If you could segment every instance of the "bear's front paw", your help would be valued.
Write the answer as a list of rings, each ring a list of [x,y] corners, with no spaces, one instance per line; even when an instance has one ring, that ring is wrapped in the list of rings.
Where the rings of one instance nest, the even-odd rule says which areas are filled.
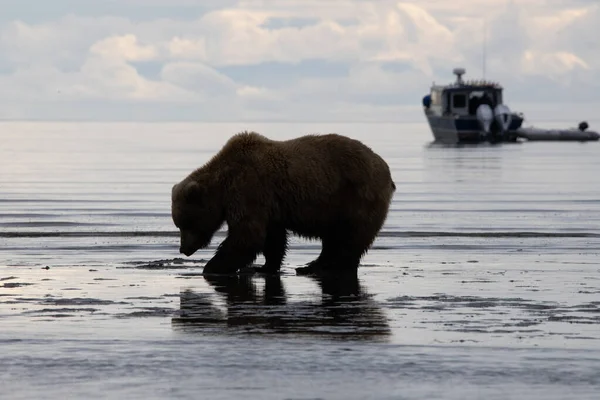
[[[210,260],[205,266],[203,270],[203,275],[229,275],[236,274],[237,270],[235,269],[229,268],[217,262]]]

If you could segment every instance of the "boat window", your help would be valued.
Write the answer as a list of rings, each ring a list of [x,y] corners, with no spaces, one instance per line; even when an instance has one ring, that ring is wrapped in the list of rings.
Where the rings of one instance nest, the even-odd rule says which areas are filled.
[[[454,94],[453,97],[453,108],[465,108],[467,104],[467,99],[465,94]]]

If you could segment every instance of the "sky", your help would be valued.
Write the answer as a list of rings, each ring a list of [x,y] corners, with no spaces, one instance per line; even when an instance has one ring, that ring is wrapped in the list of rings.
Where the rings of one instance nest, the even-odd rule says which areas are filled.
[[[600,4],[598,0],[421,0],[411,1],[353,0],[0,0],[0,120],[285,121],[397,121],[422,119],[421,100],[433,83],[451,83],[453,67],[466,67],[466,80],[484,77],[501,83],[505,89],[505,101],[512,110],[538,115],[563,113],[577,119],[591,118],[600,103]]]

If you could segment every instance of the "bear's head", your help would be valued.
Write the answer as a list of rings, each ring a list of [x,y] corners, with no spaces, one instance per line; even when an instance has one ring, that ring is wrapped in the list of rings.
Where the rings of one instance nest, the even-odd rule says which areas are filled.
[[[180,231],[180,252],[189,257],[199,249],[207,247],[214,234],[224,222],[223,213],[219,205],[219,198],[200,183],[192,180],[186,180],[177,184],[172,187],[172,201],[171,210],[173,222]]]

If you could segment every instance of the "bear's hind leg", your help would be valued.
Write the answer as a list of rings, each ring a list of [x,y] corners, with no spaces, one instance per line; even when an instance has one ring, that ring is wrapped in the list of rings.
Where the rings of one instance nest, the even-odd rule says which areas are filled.
[[[283,227],[278,225],[276,226],[272,226],[268,229],[263,250],[263,254],[265,259],[265,263],[262,267],[258,267],[255,271],[262,273],[277,273],[280,269],[287,250],[288,240],[288,235],[286,229]]]
[[[314,260],[308,263],[306,266],[297,268],[296,271],[298,275],[316,275],[320,274],[323,270],[327,269],[326,265],[331,263],[332,257],[335,253],[334,248],[335,241],[334,241],[333,237],[327,236],[322,237],[322,248],[321,252],[318,257]]]
[[[368,243],[361,243],[351,236],[350,237],[347,232],[324,238],[322,251],[318,258],[307,265],[296,269],[298,275],[319,275],[325,273],[337,273],[356,272],[359,266],[361,258],[368,248]]]

